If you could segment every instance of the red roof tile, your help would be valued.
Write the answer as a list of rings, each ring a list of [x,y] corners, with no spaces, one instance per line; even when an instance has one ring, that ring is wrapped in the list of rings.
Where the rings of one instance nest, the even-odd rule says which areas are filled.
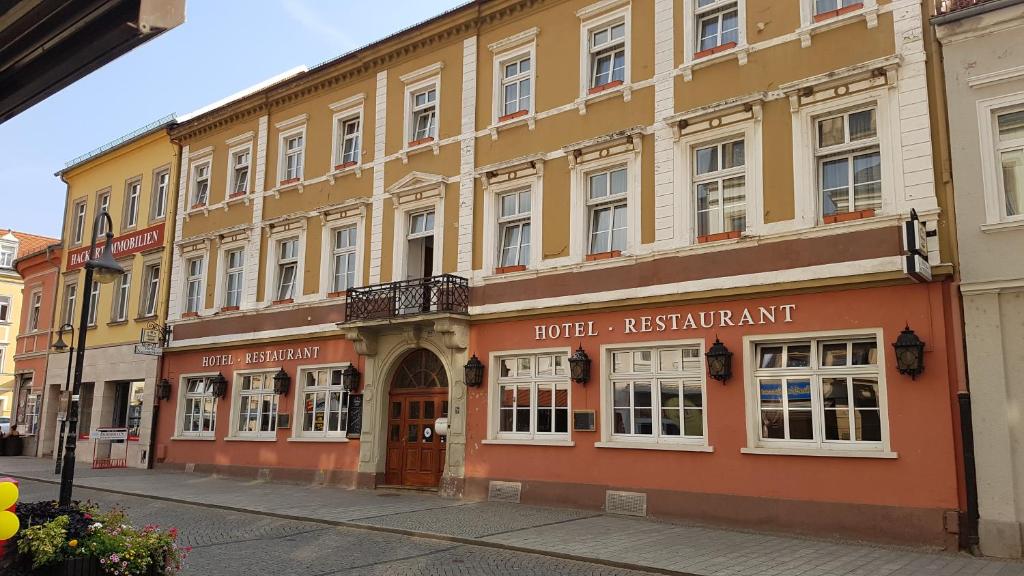
[[[4,236],[11,232],[19,241],[19,249],[16,258],[20,258],[40,251],[50,245],[61,242],[56,238],[48,237],[6,229],[0,229],[0,237]]]

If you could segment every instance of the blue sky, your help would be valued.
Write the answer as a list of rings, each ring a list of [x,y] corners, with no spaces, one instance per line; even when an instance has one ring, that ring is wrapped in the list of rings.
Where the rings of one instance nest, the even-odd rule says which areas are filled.
[[[185,114],[299,65],[312,66],[464,3],[465,0],[216,0],[187,0],[187,22],[125,55],[0,126],[0,227],[57,237],[60,233],[65,186],[54,174],[65,162],[168,114]]]

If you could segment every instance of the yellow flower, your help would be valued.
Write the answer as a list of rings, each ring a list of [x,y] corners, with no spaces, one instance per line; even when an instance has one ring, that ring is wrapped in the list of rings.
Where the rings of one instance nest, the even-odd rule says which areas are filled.
[[[68,542],[68,546],[72,548],[73,548],[77,547],[78,543],[78,541],[77,539],[73,539]]]

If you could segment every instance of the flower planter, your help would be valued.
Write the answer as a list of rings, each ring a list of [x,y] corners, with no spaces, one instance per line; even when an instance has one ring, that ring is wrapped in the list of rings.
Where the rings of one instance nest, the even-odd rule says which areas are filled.
[[[62,562],[42,568],[39,572],[41,576],[108,576],[104,570],[98,559],[93,557],[79,557],[66,560]],[[148,576],[159,576],[161,572],[159,566],[151,566],[148,571]]]

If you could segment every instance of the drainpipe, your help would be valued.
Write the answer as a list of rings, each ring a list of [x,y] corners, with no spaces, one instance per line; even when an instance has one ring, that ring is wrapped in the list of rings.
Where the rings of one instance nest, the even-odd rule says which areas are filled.
[[[978,554],[979,538],[979,513],[973,427],[970,392],[961,390],[958,394],[958,401],[961,425],[961,438],[963,449],[964,468],[967,502],[967,508],[961,520],[960,541],[960,547],[973,553]]]

